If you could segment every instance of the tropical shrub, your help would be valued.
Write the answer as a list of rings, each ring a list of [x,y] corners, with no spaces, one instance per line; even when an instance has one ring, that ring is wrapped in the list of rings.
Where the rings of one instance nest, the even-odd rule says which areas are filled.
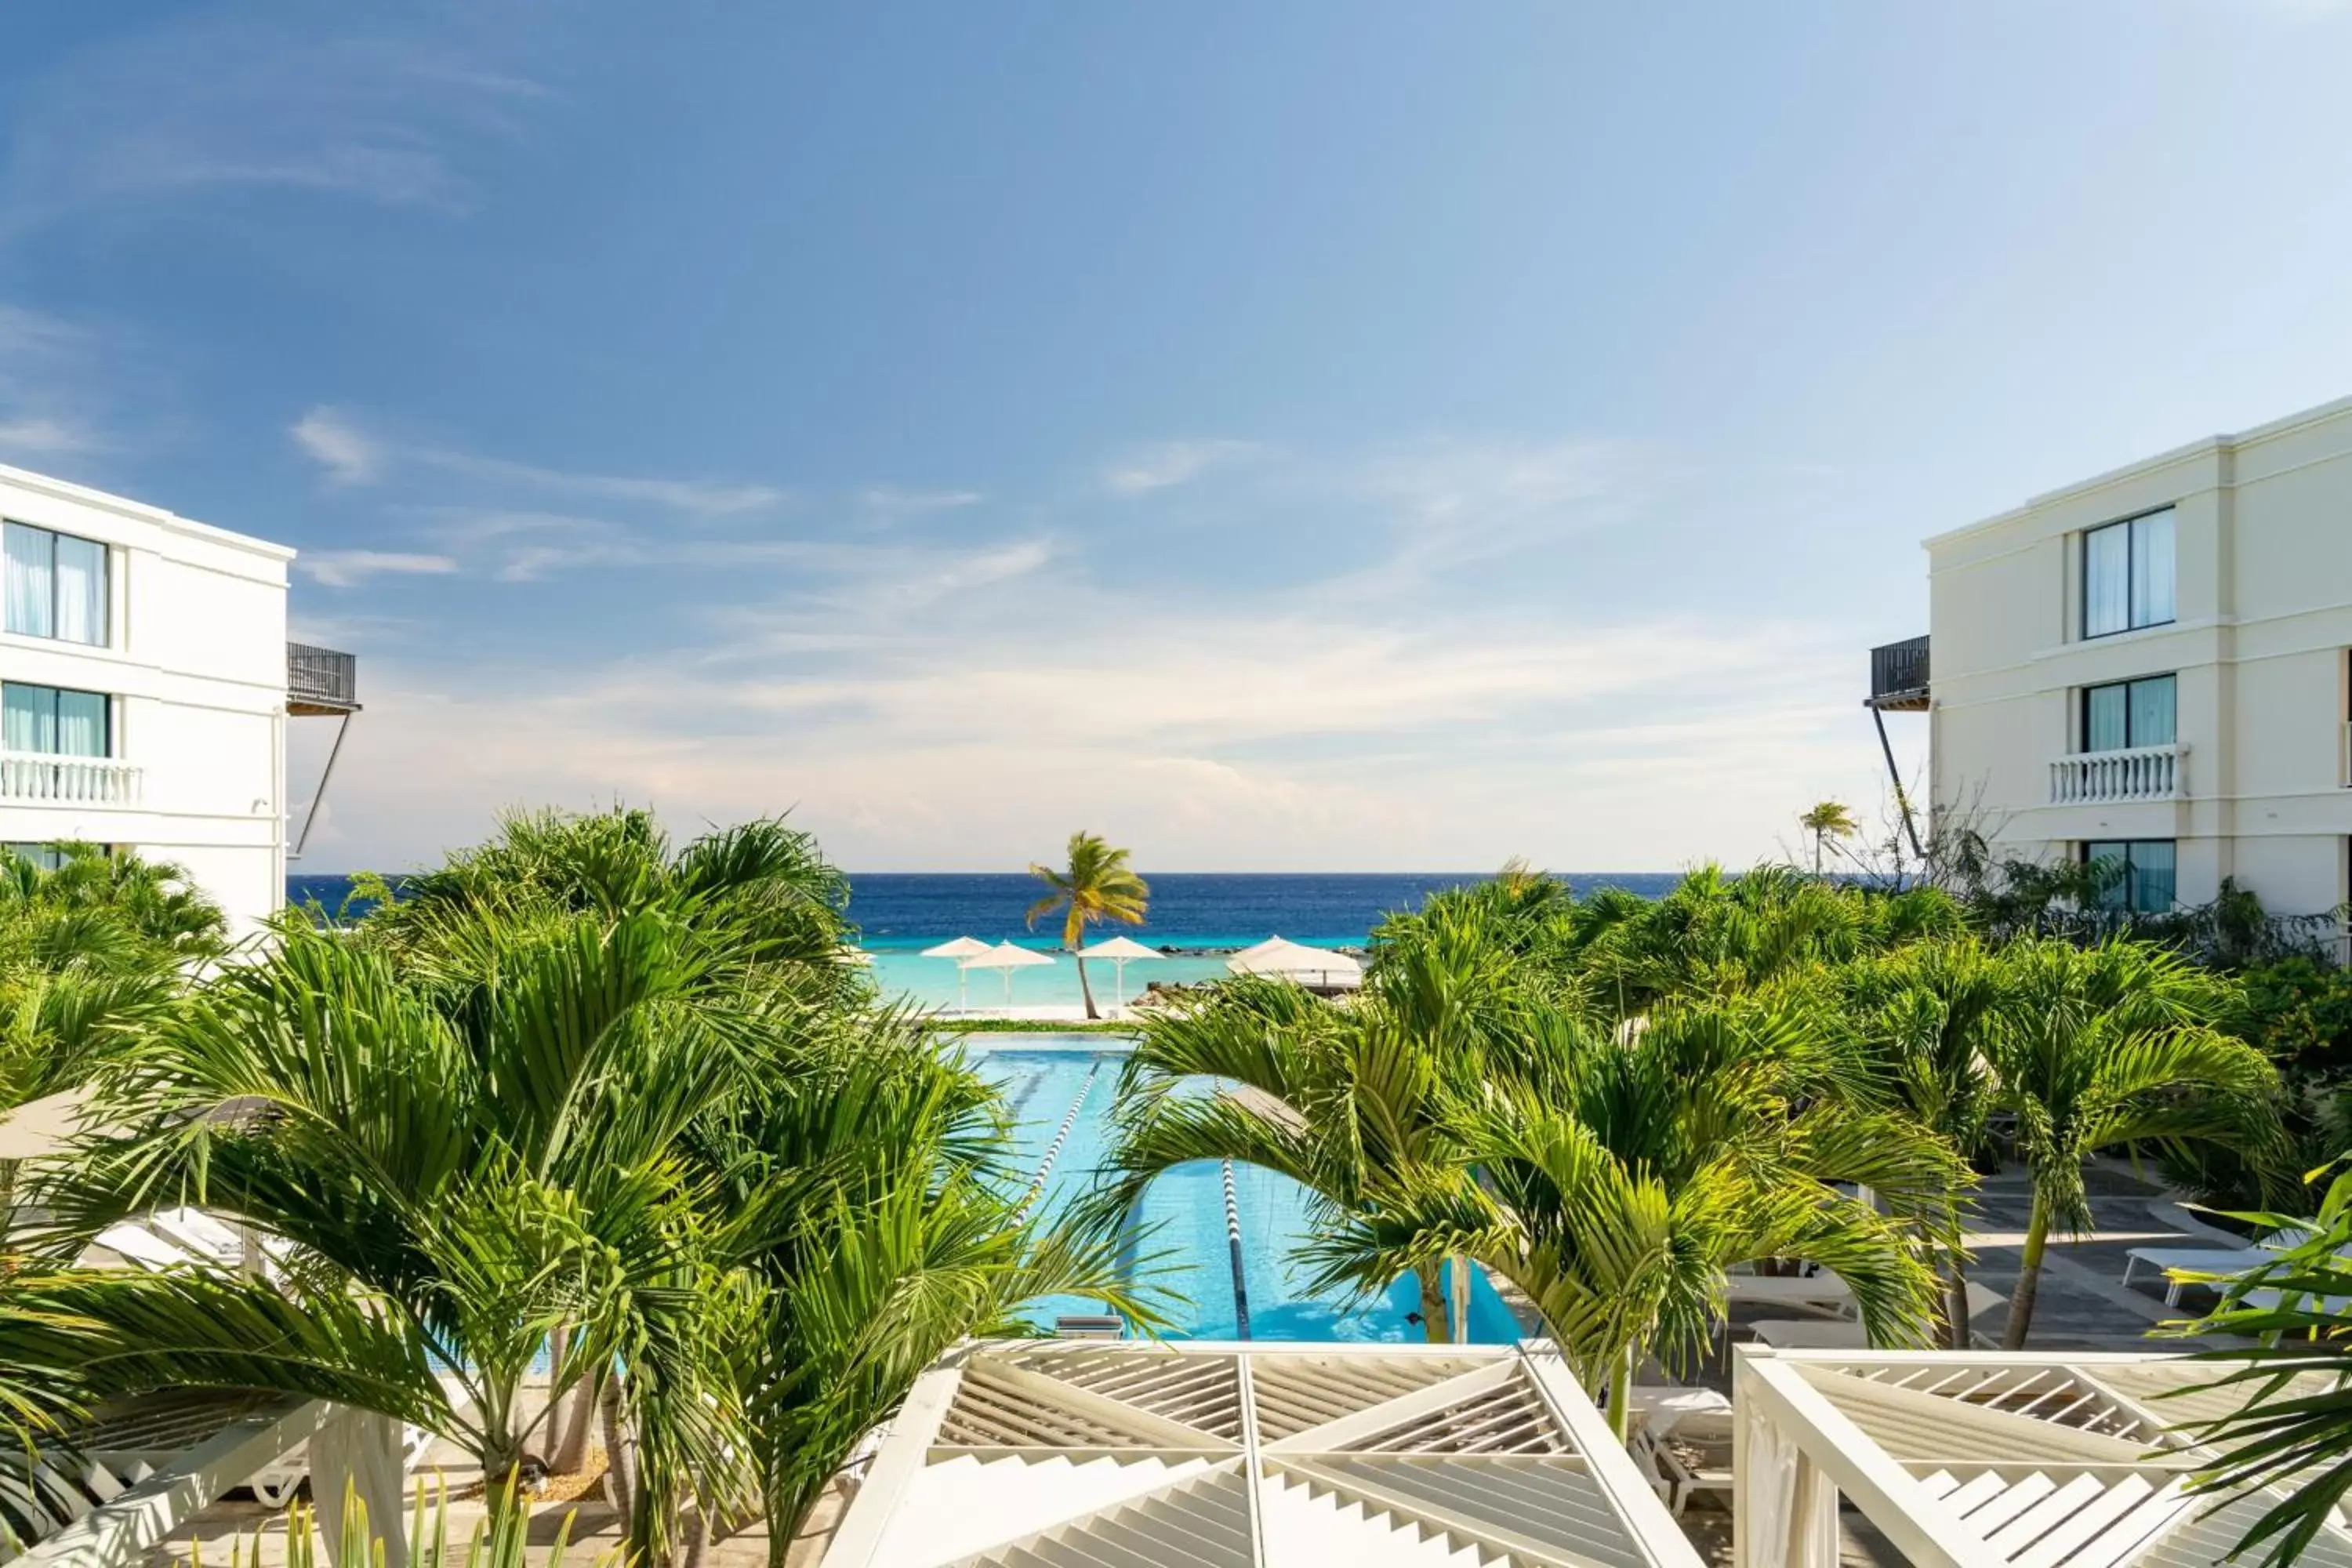
[[[837,953],[845,926],[814,847],[769,823],[707,837],[674,857],[625,813],[595,819],[530,818],[342,932],[290,921],[265,961],[229,967],[142,1032],[100,1078],[113,1120],[129,1129],[47,1182],[60,1259],[110,1220],[184,1201],[213,1209],[267,1237],[268,1279],[197,1268],[163,1275],[68,1272],[14,1283],[0,1325],[0,1365],[76,1369],[62,1392],[89,1399],[175,1385],[275,1389],[349,1403],[424,1426],[468,1448],[490,1479],[494,1505],[548,1433],[522,1395],[534,1360],[550,1355],[552,1390],[603,1418],[633,1559],[663,1565],[725,1521],[765,1512],[778,1561],[824,1482],[941,1350],[964,1334],[1016,1330],[1013,1309],[1034,1293],[1089,1293],[1150,1324],[1109,1245],[1037,1220],[999,1167],[1003,1111],[992,1090],[913,1018],[879,1009]]]
[[[2266,1232],[2294,1224],[2305,1226],[2305,1240],[2245,1273],[2219,1281],[2222,1300],[2209,1317],[2179,1327],[2184,1335],[2239,1337],[2252,1346],[2200,1352],[2200,1359],[2237,1363],[2210,1382],[2180,1391],[2183,1395],[2235,1394],[2221,1416],[2184,1425],[2184,1430],[2221,1457],[2199,1477],[2199,1489],[2217,1497],[2234,1497],[2257,1488],[2276,1487],[2285,1494],[2258,1517],[2232,1555],[2262,1552],[2261,1562],[2281,1564],[2295,1561],[2334,1519],[2352,1484],[2352,1375],[2347,1375],[2346,1352],[2352,1347],[2352,1171],[2335,1174],[2308,1218],[2287,1213],[2242,1212],[2231,1216],[2251,1230]]]

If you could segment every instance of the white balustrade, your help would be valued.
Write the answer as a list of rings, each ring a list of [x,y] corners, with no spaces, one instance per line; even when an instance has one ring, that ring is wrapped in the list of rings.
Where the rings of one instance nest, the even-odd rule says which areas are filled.
[[[2346,787],[2352,787],[2352,720],[2348,720],[2344,727],[2342,749],[2342,782]]]
[[[134,805],[141,800],[142,769],[118,759],[0,751],[0,802],[46,802],[75,805]]]
[[[2088,804],[2175,799],[2183,795],[2185,745],[2141,747],[2071,755],[2050,763],[2052,805]]]

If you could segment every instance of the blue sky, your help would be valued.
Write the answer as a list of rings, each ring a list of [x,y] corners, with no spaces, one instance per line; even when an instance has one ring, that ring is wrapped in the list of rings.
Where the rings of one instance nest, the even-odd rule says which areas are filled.
[[[1882,772],[1860,698],[1868,646],[1925,628],[1924,537],[2117,462],[2351,392],[2352,5],[2323,0],[2134,0],[1958,5],[89,5],[20,0],[0,11],[0,457],[297,545],[296,631],[361,653],[364,699],[309,868],[428,861],[513,803],[651,802],[679,827],[791,807],[852,868],[1007,868],[1097,827],[1159,869],[1469,868],[1518,854],[1559,868],[1635,869],[1771,854],[1823,795],[1877,812]],[[293,761],[299,798],[324,749],[310,725]]]

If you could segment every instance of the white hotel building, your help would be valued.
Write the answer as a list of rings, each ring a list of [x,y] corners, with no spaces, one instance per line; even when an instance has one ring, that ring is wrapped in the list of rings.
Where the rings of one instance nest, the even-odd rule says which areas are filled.
[[[289,716],[355,712],[353,659],[286,642],[289,549],[43,476],[0,466],[0,846],[40,858],[55,842],[78,841],[124,848],[178,866],[225,910],[239,937],[283,905],[288,854],[286,726]]]
[[[2280,916],[2328,911],[2352,889],[2352,417],[2351,398],[2239,434],[2208,438],[2039,497],[2015,510],[1930,539],[1930,637],[1874,650],[1872,707],[1929,713],[1933,809],[1969,816],[2002,850],[2036,859],[2105,859],[2124,865],[2115,897],[2144,910],[2209,902],[2231,877]]]

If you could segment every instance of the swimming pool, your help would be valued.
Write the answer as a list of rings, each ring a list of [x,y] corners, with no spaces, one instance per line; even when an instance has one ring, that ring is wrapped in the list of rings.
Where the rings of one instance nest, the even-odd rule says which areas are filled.
[[[1226,1224],[1223,1167],[1202,1161],[1170,1170],[1148,1189],[1138,1224],[1149,1231],[1141,1248],[1154,1258],[1150,1283],[1176,1295],[1174,1337],[1328,1342],[1412,1342],[1425,1334],[1406,1314],[1419,1312],[1418,1290],[1411,1279],[1400,1280],[1381,1296],[1356,1300],[1310,1293],[1291,1255],[1308,1231],[1307,1194],[1296,1182],[1272,1173],[1237,1164],[1233,1171],[1248,1322],[1245,1332],[1240,1319]],[[1106,1144],[1124,1049],[1106,1049],[1103,1036],[1028,1036],[1001,1044],[973,1041],[974,1064],[1003,1090],[1016,1123],[1013,1133],[1018,1168],[1045,1175],[1039,1200],[1045,1214],[1056,1214],[1090,1183]],[[1503,1343],[1522,1337],[1513,1315],[1482,1272],[1473,1272],[1470,1337],[1476,1343]],[[1058,1315],[1102,1311],[1100,1304],[1087,1299],[1050,1298],[1032,1304],[1030,1321],[1048,1327]]]

